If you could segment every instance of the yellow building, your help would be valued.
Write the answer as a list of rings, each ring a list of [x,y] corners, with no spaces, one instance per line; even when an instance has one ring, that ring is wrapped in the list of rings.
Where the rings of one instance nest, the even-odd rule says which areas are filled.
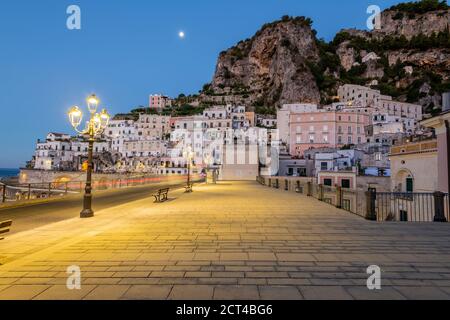
[[[438,146],[436,138],[423,141],[407,143],[402,145],[397,145],[391,148],[390,158],[391,166],[391,187],[393,192],[434,192],[438,190]]]

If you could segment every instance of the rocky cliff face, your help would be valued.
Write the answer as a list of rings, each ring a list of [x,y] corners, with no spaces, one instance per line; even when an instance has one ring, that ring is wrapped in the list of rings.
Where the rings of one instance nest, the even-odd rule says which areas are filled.
[[[315,36],[308,19],[302,17],[294,19],[283,18],[285,19],[264,26],[253,38],[241,42],[234,47],[220,54],[212,83],[209,89],[216,97],[233,95],[237,95],[251,104],[262,105],[279,105],[285,103],[300,101],[320,102],[320,92],[313,76],[306,63],[311,62],[317,62],[319,58]]]
[[[408,40],[417,35],[420,34],[427,36],[431,36],[433,33],[445,31],[449,26],[450,16],[450,10],[438,10],[422,13],[404,12],[399,9],[393,9],[382,12],[381,17],[381,30],[373,32],[377,35],[382,36],[388,35],[395,36],[405,36]]]
[[[212,83],[204,88],[201,99],[207,102],[231,102],[257,106],[279,106],[285,103],[305,102],[326,103],[331,101],[339,85],[346,83],[369,85],[400,100],[422,103],[428,112],[436,111],[440,103],[439,93],[450,90],[450,34],[449,29],[450,9],[445,3],[434,0],[426,0],[421,2],[401,4],[384,11],[381,15],[381,30],[367,31],[352,29],[342,30],[330,44],[317,40],[309,19],[304,17],[294,18],[285,17],[281,20],[266,25],[250,39],[241,42],[220,54]],[[369,53],[373,58],[367,59]]]
[[[437,10],[422,12],[410,4],[406,5],[402,4],[385,11],[381,15],[381,29],[370,32],[352,29],[343,30],[338,34],[333,42],[343,70],[347,73],[357,72],[352,81],[366,86],[376,80],[375,88],[380,89],[383,93],[391,95],[400,100],[422,104],[426,112],[433,113],[438,112],[441,104],[441,93],[450,90],[450,35],[449,30],[450,10]],[[369,61],[364,61],[370,51],[376,53],[377,58]]]

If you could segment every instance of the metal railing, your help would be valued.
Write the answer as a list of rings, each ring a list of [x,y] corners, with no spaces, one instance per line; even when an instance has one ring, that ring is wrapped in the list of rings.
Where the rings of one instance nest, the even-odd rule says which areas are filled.
[[[50,182],[19,184],[6,184],[0,183],[0,204],[10,202],[25,201],[55,197],[60,197],[72,194],[79,194],[84,192],[85,185],[85,181],[67,181],[65,182]],[[159,176],[127,176],[109,179],[103,178],[92,182],[93,190],[107,190],[146,185],[154,183],[183,181],[187,179],[187,175]],[[201,180],[200,175],[192,175],[193,182]]]
[[[448,194],[438,193],[440,192],[432,193],[374,193],[375,199],[375,213],[379,221],[399,221],[404,222],[408,221],[415,222],[423,222],[440,221],[439,217],[443,218],[447,221],[449,221],[449,201]]]
[[[420,222],[450,222],[450,195],[439,192],[431,193],[408,193],[378,192],[372,188],[367,191],[350,189],[338,187],[321,185],[316,183],[310,178],[272,177],[264,177],[258,176],[257,181],[262,185],[274,188],[297,193],[314,198],[362,217],[369,220],[379,221]]]

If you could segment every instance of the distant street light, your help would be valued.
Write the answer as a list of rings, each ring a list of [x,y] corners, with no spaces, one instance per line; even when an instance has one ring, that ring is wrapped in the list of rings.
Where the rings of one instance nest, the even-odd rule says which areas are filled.
[[[208,174],[212,173],[212,183],[215,184],[216,184],[216,170],[213,166],[214,162],[214,157],[208,154],[204,159],[204,163],[207,165],[206,168],[206,183],[208,183]]]
[[[188,176],[187,177],[187,190],[190,190],[190,179],[191,163],[194,156],[191,146],[187,146],[183,152],[183,158],[186,159],[187,163]]]
[[[83,209],[79,216],[82,218],[89,218],[94,216],[94,213],[92,209],[92,180],[93,158],[93,149],[96,136],[102,134],[107,127],[110,119],[110,116],[104,108],[99,115],[97,112],[98,106],[100,102],[98,98],[93,94],[87,98],[87,107],[90,114],[90,118],[86,125],[85,129],[81,130],[78,129],[83,119],[83,113],[77,105],[71,108],[68,114],[70,122],[76,132],[82,135],[88,135],[89,137],[87,176],[83,204]]]

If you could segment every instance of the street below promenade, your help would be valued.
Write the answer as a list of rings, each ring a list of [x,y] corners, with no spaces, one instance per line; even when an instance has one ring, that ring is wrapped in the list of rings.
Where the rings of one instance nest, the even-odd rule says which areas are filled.
[[[10,234],[13,234],[29,230],[49,224],[78,217],[82,208],[82,194],[63,198],[51,200],[51,202],[26,205],[22,207],[0,209],[0,221],[13,220],[14,224]],[[155,183],[143,186],[125,188],[103,191],[94,191],[93,209],[96,211],[103,210],[116,206],[141,199],[150,198],[152,193],[160,188],[167,187],[175,188],[185,185],[178,182],[173,183],[165,182],[160,183]]]
[[[185,194],[179,189],[171,193],[169,202],[155,205],[152,198],[144,197],[97,209],[96,216],[90,219],[77,219],[78,210],[73,216],[9,235],[0,245],[0,299],[216,299],[221,300],[264,299],[450,299],[450,224],[428,223],[385,223],[371,222],[313,199],[293,193],[268,188],[253,182],[223,182],[217,185],[198,185],[193,194]],[[368,290],[367,285],[367,268],[374,264],[381,268],[381,290]],[[81,290],[69,290],[66,286],[69,266],[79,266],[81,271]]]

